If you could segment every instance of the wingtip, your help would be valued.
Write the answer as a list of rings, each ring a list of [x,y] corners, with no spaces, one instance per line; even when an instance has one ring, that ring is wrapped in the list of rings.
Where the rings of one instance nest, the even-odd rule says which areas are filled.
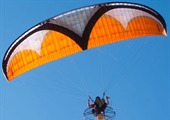
[[[164,30],[162,34],[165,36],[168,36],[166,31]]]

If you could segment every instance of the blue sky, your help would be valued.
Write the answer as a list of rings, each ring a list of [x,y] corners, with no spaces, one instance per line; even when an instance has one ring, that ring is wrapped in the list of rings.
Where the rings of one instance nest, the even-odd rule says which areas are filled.
[[[8,83],[1,71],[0,76],[0,120],[68,120],[83,120],[83,112],[87,107],[88,94],[93,98],[96,96],[102,96],[102,94],[105,90],[107,95],[111,97],[110,104],[115,110],[117,114],[115,120],[170,120],[170,45],[169,36],[155,36],[153,37],[149,37],[139,38],[131,40],[96,48],[73,55],[50,63],[37,68],[22,75],[9,83]],[[72,0],[68,1],[64,0],[59,1],[55,0],[0,0],[0,61],[2,61],[4,54],[12,42],[24,32],[36,24],[46,19],[70,10],[93,4],[107,2],[111,2],[111,0]],[[169,14],[170,8],[170,0],[125,0],[122,2],[133,2],[146,5],[158,11],[164,18],[167,24],[167,30],[170,30],[170,18]]]

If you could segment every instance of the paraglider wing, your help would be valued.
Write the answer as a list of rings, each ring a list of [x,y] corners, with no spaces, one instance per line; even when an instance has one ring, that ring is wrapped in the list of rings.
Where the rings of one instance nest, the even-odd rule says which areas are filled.
[[[59,59],[84,50],[107,44],[120,41],[138,37],[156,35],[166,35],[166,24],[163,18],[159,13],[152,9],[143,5],[131,3],[116,3],[111,3],[101,4],[90,6],[78,9],[59,15],[44,21],[36,25],[24,33],[10,46],[5,55],[2,63],[4,75],[5,75],[8,81],[10,81],[23,73],[39,66],[48,62]]]

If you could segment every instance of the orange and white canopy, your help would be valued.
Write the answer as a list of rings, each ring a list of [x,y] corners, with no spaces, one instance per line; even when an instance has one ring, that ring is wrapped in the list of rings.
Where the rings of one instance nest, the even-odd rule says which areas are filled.
[[[111,3],[99,4],[91,6],[85,7],[61,14],[52,18],[46,20],[36,25],[24,33],[18,38],[12,44],[7,51],[4,57],[2,65],[3,65],[3,71],[8,81],[10,81],[23,73],[39,66],[47,63],[51,61],[59,59],[76,53],[85,50],[99,46],[112,43],[139,37],[147,36],[160,35],[166,36],[166,24],[163,18],[159,13],[152,9],[146,6],[138,4],[132,3],[125,3],[115,2]]]

